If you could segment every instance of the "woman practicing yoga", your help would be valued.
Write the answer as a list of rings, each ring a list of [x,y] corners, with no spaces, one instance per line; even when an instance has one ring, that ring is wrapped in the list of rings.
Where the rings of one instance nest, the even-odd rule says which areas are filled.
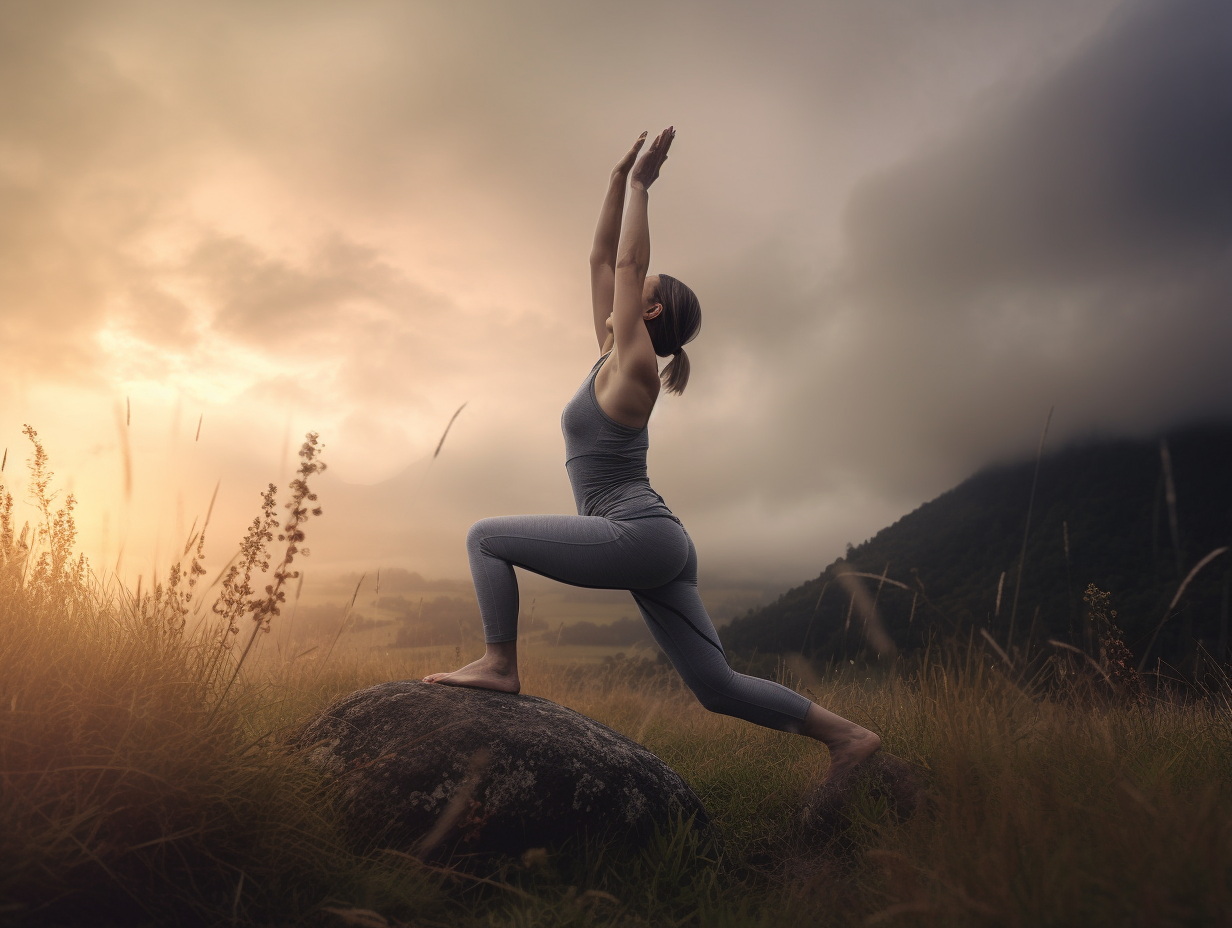
[[[679,395],[687,384],[690,367],[682,346],[697,334],[701,320],[699,301],[689,287],[666,275],[647,276],[649,261],[648,190],[656,179],[676,132],[670,127],[661,132],[634,166],[647,134],[643,133],[613,171],[596,230],[591,259],[593,315],[601,356],[562,413],[566,464],[579,515],[536,515],[489,518],[476,522],[467,535],[467,550],[485,632],[486,655],[455,672],[429,675],[425,681],[519,692],[516,645],[519,596],[514,566],[575,586],[629,590],[659,646],[706,709],[821,741],[830,749],[830,779],[875,753],[880,737],[774,682],[736,673],[729,667],[717,633],[697,592],[697,553],[684,527],[649,484],[646,470],[647,422],[662,386]],[[673,357],[660,376],[656,357]],[[627,181],[630,203],[622,226]]]

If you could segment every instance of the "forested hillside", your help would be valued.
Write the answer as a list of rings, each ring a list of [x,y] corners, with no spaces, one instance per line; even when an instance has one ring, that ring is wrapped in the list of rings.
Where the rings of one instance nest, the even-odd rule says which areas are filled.
[[[1187,428],[1154,440],[1108,440],[1075,445],[1045,456],[1040,464],[1020,589],[1017,578],[1036,464],[1035,460],[988,468],[894,523],[773,603],[734,620],[720,632],[725,645],[735,653],[800,652],[823,659],[870,654],[864,619],[869,603],[898,650],[916,649],[933,634],[977,634],[984,628],[1001,644],[1021,647],[1054,638],[1084,646],[1082,593],[1090,583],[1110,592],[1125,639],[1138,661],[1185,577],[1209,553],[1232,542],[1232,423]],[[1197,573],[1165,623],[1147,658],[1152,667],[1158,657],[1180,669],[1192,669],[1201,651],[1222,662],[1228,655],[1228,598],[1232,551],[1216,557]],[[839,577],[849,571],[873,575],[856,579]]]

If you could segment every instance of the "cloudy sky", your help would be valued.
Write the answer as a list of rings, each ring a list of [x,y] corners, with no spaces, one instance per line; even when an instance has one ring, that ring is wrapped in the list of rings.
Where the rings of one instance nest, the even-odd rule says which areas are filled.
[[[856,542],[990,462],[1032,453],[1049,406],[1057,406],[1049,442],[1152,430],[1232,409],[1232,7],[1223,0],[970,0],[651,3],[296,3],[2,3],[0,22],[0,442],[10,454],[3,478],[23,500],[24,422],[40,430],[61,487],[76,492],[82,548],[128,578],[167,562],[220,484],[209,545],[216,562],[228,558],[267,481],[286,483],[305,430],[320,432],[331,469],[319,486],[326,513],[308,533],[316,571],[401,567],[432,577],[465,578],[465,528],[485,514],[571,511],[558,414],[595,359],[585,259],[608,171],[640,131],[675,124],[679,136],[651,200],[652,267],[681,277],[700,294],[705,319],[685,397],[663,397],[651,421],[651,479],[695,537],[705,577],[783,586],[805,579]],[[439,458],[428,461],[447,420],[465,402]]]

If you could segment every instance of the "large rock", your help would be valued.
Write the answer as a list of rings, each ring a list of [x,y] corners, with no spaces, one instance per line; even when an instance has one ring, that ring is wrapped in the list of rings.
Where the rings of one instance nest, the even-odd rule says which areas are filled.
[[[342,781],[352,833],[362,845],[396,848],[425,857],[513,855],[577,837],[642,839],[680,814],[704,826],[709,822],[703,806],[685,782],[658,757],[610,728],[545,699],[413,681],[395,681],[371,687],[340,699],[302,731],[297,741],[310,762]]]

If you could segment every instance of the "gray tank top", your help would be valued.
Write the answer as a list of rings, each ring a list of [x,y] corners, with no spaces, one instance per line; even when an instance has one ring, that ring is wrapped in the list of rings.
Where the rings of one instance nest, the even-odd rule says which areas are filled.
[[[648,432],[646,426],[639,429],[617,422],[602,411],[597,398],[594,384],[598,371],[610,353],[601,357],[563,411],[561,421],[566,450],[566,466],[579,515],[602,516],[616,521],[667,516],[679,522],[658,494],[649,485],[647,471]]]

